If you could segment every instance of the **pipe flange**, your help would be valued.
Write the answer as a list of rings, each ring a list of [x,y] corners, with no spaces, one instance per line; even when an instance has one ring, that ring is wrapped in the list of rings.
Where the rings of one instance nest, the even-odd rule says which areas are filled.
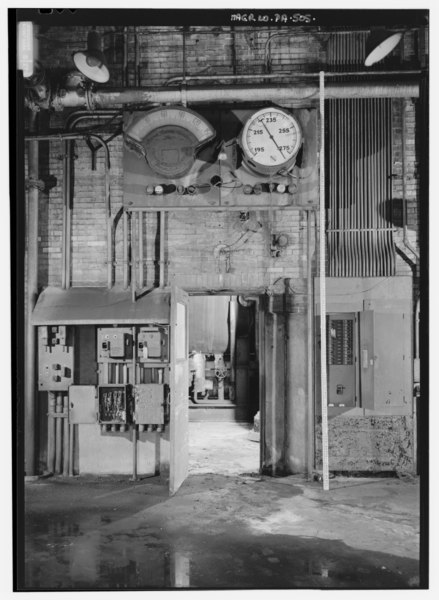
[[[96,96],[94,92],[91,88],[87,88],[89,89],[85,89],[85,96],[86,106],[87,110],[93,111],[96,110],[97,106],[96,100]]]
[[[186,83],[183,82],[180,87],[181,97],[181,102],[184,107],[187,107],[187,87]]]

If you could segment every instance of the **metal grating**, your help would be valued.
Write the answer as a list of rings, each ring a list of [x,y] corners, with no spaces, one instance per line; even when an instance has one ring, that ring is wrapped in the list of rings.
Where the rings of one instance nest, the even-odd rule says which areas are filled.
[[[327,231],[329,276],[359,277],[390,276],[395,274],[395,250],[391,225],[392,161],[392,107],[390,99],[344,99],[328,101],[328,119],[327,123],[328,149],[327,169],[328,177],[328,227]],[[328,59],[332,70],[348,70],[361,67],[364,57],[365,36],[351,33],[344,33],[332,37],[328,46]]]

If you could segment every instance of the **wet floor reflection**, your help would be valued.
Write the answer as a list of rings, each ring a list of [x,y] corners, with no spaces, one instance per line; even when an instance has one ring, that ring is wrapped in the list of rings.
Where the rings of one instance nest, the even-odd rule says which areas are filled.
[[[201,535],[170,538],[165,532],[146,525],[128,533],[99,530],[88,532],[67,526],[65,535],[59,534],[62,527],[59,522],[50,535],[41,535],[29,540],[26,551],[26,588],[31,589],[154,589],[179,588],[405,588],[412,587],[416,581],[418,565],[417,561],[381,553],[355,550],[341,542],[291,536],[249,535],[237,537],[232,532],[218,540],[217,536]]]

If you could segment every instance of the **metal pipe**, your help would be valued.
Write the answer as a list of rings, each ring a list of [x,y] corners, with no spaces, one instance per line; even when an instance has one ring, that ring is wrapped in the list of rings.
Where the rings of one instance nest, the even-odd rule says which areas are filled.
[[[118,88],[107,88],[82,95],[75,90],[68,90],[63,96],[55,95],[52,99],[52,105],[58,109],[75,107],[100,108],[129,104],[181,104],[185,101],[189,104],[244,102],[266,102],[289,103],[309,101],[318,101],[319,87],[314,83],[293,86],[289,84],[279,84],[224,86],[192,86],[181,88],[158,87]],[[411,80],[402,81],[380,82],[375,81],[346,83],[332,82],[327,85],[326,99],[373,97],[378,98],[388,97],[399,98],[412,97],[419,98],[419,82]]]
[[[312,213],[307,212],[307,305],[307,370],[308,404],[308,411],[307,430],[308,434],[307,447],[307,470],[309,478],[314,468],[314,397],[313,374],[313,353],[314,329],[312,283],[311,245]]]
[[[161,288],[165,286],[164,271],[165,271],[164,266],[165,268],[164,261],[164,255],[165,239],[164,241],[165,225],[164,221],[165,219],[165,212],[160,210],[159,214],[160,224],[159,247],[160,251],[159,264],[159,287]]]
[[[57,416],[55,418],[56,423],[55,424],[55,473],[60,475],[62,466],[62,424],[61,417]],[[63,405],[62,394],[58,393],[56,396],[56,404],[55,413],[57,414],[62,413]]]
[[[128,215],[125,209],[123,212],[123,285],[124,289],[128,289],[128,278],[129,274],[128,255]]]
[[[124,41],[123,64],[123,85],[127,87],[129,86],[128,76],[128,28],[124,26]]]
[[[223,74],[197,75],[193,75],[184,77],[180,76],[172,77],[167,80],[164,85],[166,86],[185,81],[193,81],[197,80],[204,81],[211,81],[228,80],[232,81],[241,80],[261,79],[266,80],[282,78],[288,78],[292,80],[302,78],[314,78],[318,79],[318,72],[284,71],[279,71],[275,73],[271,73],[228,75]],[[343,76],[353,76],[358,77],[363,75],[372,76],[379,76],[418,75],[422,72],[418,70],[401,71],[359,71],[343,72]],[[340,76],[339,72],[325,73],[326,76]]]
[[[408,240],[407,221],[407,204],[406,181],[406,153],[405,149],[406,143],[406,121],[405,114],[407,106],[407,101],[403,98],[401,107],[402,131],[402,146],[401,150],[402,172],[402,192],[403,214],[403,242],[405,246],[415,257],[418,262],[419,260],[419,254]]]
[[[70,424],[69,427],[69,476],[73,476],[74,474],[74,464],[73,466],[74,459],[74,424]]]
[[[61,140],[68,141],[66,140],[86,139],[90,138],[96,140],[104,150],[105,156],[104,166],[105,168],[105,192],[107,220],[107,286],[110,290],[112,286],[113,253],[112,240],[113,221],[111,215],[111,201],[110,188],[109,167],[110,157],[108,145],[99,135],[91,133],[66,133],[68,134],[31,135],[25,136],[25,139],[34,142],[40,141]],[[71,285],[67,281],[67,276],[65,285]],[[67,261],[67,247],[65,253]],[[38,245],[35,246],[38,250]],[[37,256],[36,251],[34,256]]]
[[[63,183],[62,187],[63,193],[63,200],[62,223],[62,243],[61,266],[61,283],[62,289],[66,289],[66,242],[67,238],[66,233],[67,211],[66,199],[67,197],[67,188],[68,184],[67,179],[67,146],[68,142],[64,141],[62,145],[63,151]]]
[[[143,211],[138,213],[138,254],[139,258],[138,263],[138,284],[140,289],[144,288],[143,287],[143,267],[144,265],[143,260],[144,256],[143,247]]]
[[[232,296],[229,302],[230,313],[229,318],[229,328],[230,350],[230,385],[234,401],[235,399],[235,392],[236,370],[235,364],[236,348],[236,334],[237,312],[238,306],[236,297]]]
[[[65,414],[63,418],[63,473],[66,477],[68,475],[69,467],[69,433],[68,410],[68,397],[66,394],[63,399],[63,411]]]
[[[328,433],[327,395],[326,334],[326,280],[325,223],[325,116],[325,87],[324,72],[320,73],[320,101],[319,105],[320,115],[320,168],[319,191],[320,197],[319,218],[320,240],[320,321],[321,345],[321,400],[322,422],[322,436],[323,488],[325,491],[329,490]]]
[[[71,191],[72,179],[71,175],[72,173],[72,140],[65,140],[66,161],[65,164],[66,170],[65,172],[66,186],[65,190],[66,194],[64,201],[65,205],[65,215],[66,219],[64,224],[65,230],[65,288],[68,289],[71,287],[71,229],[72,207]]]
[[[48,444],[47,471],[53,474],[55,470],[55,419],[53,415],[55,411],[55,394],[52,392],[48,392]]]
[[[25,448],[25,475],[31,477],[36,474],[35,446],[36,410],[36,400],[37,396],[36,385],[36,328],[31,323],[31,317],[38,295],[38,236],[39,194],[38,187],[33,186],[29,188],[27,208],[28,215],[27,238],[28,249],[27,256],[27,291],[25,321],[26,338],[24,362],[25,384],[25,408],[24,412]],[[38,180],[39,168],[39,151],[38,144],[33,141],[29,143],[28,164],[28,176],[30,182]],[[35,124],[33,116],[31,126]]]
[[[135,231],[135,224],[137,216],[137,213],[131,213],[131,267],[130,274],[131,288],[132,302],[136,302],[136,254]]]

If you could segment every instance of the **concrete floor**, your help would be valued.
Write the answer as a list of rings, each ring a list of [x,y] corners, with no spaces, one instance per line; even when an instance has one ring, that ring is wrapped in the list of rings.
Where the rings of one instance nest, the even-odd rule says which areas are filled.
[[[171,499],[156,477],[133,482],[127,477],[88,477],[43,479],[26,484],[25,549],[24,582],[28,590],[102,589],[224,588],[228,589],[331,588],[417,588],[419,581],[419,481],[415,478],[337,478],[330,481],[331,490],[324,493],[320,484],[295,476],[280,478],[261,477],[255,472],[259,459],[258,443],[248,441],[248,427],[228,423],[220,436],[217,422],[197,431],[203,424],[195,423],[191,430],[191,452],[190,475],[177,494]]]

